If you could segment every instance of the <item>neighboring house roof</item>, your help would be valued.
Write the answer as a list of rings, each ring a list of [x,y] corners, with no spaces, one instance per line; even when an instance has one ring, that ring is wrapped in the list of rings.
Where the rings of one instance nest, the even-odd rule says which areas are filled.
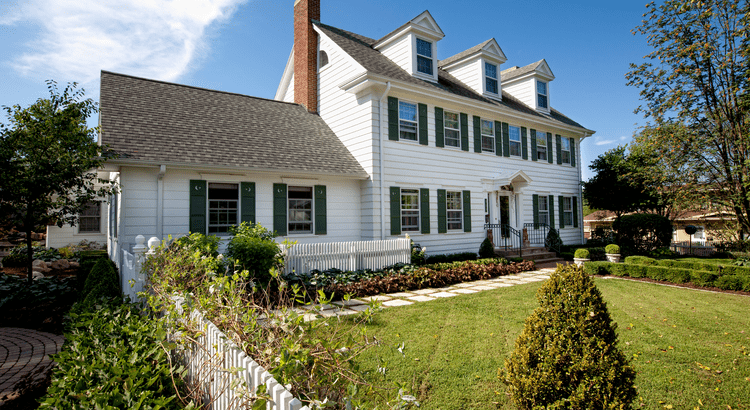
[[[559,122],[564,125],[585,129],[586,128],[554,109],[548,114],[538,112],[524,104],[506,92],[502,92],[502,102],[482,96],[442,69],[438,67],[438,83],[428,81],[416,78],[378,51],[372,47],[379,41],[330,26],[313,20],[313,22],[319,29],[369,72],[403,82],[422,86],[428,89],[438,90],[469,98],[529,115]]]
[[[100,101],[101,141],[120,156],[116,162],[124,162],[221,167],[241,169],[336,175],[366,178],[368,174],[323,120],[300,105],[130,76],[102,71]]]
[[[525,75],[525,74],[533,72],[538,69],[541,65],[546,64],[546,61],[543,59],[534,63],[527,65],[523,67],[514,66],[500,72],[501,77],[501,81],[503,82]]]
[[[615,213],[610,211],[604,210],[598,210],[584,217],[584,222],[599,221],[613,221],[616,215]]]

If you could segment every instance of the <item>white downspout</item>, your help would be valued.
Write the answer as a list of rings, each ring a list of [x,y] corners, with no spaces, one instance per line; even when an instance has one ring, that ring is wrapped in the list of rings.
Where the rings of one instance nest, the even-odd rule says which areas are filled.
[[[161,240],[163,239],[164,223],[163,213],[164,211],[164,183],[163,178],[166,172],[166,165],[160,165],[159,172],[157,178],[157,211],[156,218],[157,216],[156,227],[156,237]]]
[[[385,240],[385,227],[384,218],[385,208],[384,185],[384,157],[383,153],[384,145],[384,139],[383,124],[384,120],[383,109],[383,105],[385,98],[386,98],[391,87],[390,80],[386,84],[386,88],[379,102],[379,118],[380,122],[379,127],[379,177],[380,199],[380,239]]]

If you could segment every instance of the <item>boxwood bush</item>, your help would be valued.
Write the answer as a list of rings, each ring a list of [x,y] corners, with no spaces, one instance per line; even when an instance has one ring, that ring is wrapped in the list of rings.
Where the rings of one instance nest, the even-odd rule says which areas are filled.
[[[613,223],[613,228],[616,233],[617,239],[617,243],[629,253],[634,254],[645,254],[660,248],[669,246],[672,236],[672,225],[668,218],[654,214],[632,214],[619,216]]]
[[[228,229],[233,236],[228,245],[226,254],[230,261],[235,263],[234,270],[246,269],[255,280],[265,283],[271,280],[271,268],[283,266],[282,251],[278,244],[273,239],[274,235],[261,225],[243,222],[238,226],[233,226]]]

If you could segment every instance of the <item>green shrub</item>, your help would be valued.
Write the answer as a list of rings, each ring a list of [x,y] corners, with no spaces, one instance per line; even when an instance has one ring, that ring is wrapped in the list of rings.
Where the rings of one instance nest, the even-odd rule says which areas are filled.
[[[656,260],[645,256],[629,256],[624,259],[624,263],[626,264],[647,265],[653,265],[657,264]]]
[[[79,268],[77,274],[77,287],[80,293],[83,291],[86,282],[89,274],[94,266],[99,260],[108,258],[106,251],[98,250],[85,250],[77,252],[77,256],[79,260]]]
[[[580,248],[575,251],[574,257],[580,259],[589,259],[590,254],[589,250],[584,248]]]
[[[425,255],[426,251],[421,245],[416,243],[411,239],[411,264],[416,265],[423,265],[426,263],[426,259]]]
[[[122,296],[119,279],[113,262],[108,259],[98,259],[88,275],[82,292],[79,297],[83,305],[90,306],[94,304],[102,298],[121,298]],[[84,307],[75,307],[79,310]]]
[[[614,244],[610,244],[605,247],[605,252],[608,254],[619,254],[620,252],[620,248],[618,245]]]
[[[481,243],[478,254],[480,258],[491,258],[495,257],[494,243],[488,238],[484,238],[486,239]]]
[[[592,261],[584,263],[584,271],[589,275],[600,275],[602,276],[610,274],[609,269],[610,262],[602,261]]]
[[[559,267],[539,290],[537,296],[540,306],[526,319],[523,331],[516,341],[515,349],[505,363],[505,369],[499,371],[499,377],[508,387],[512,401],[521,409],[630,409],[636,394],[634,383],[636,373],[625,356],[617,346],[616,324],[612,321],[605,303],[599,291],[583,269],[572,265]]]
[[[703,287],[714,286],[714,283],[719,276],[716,272],[706,271],[695,271],[695,270],[691,272],[691,283],[695,284],[695,285]]]
[[[632,214],[619,216],[613,223],[613,228],[617,236],[617,243],[629,253],[640,254],[646,254],[659,248],[665,247],[669,246],[672,236],[672,225],[668,218],[654,214]]]
[[[133,305],[104,303],[78,314],[73,313],[61,352],[53,356],[56,365],[51,376],[51,382],[45,397],[41,399],[40,409],[111,409],[122,408],[157,409],[161,408],[172,409],[184,408],[178,402],[172,376],[178,370],[171,367],[169,353],[175,347],[166,342],[166,331],[156,322],[139,314],[139,310]],[[175,378],[176,383],[180,384],[179,378]]]
[[[666,276],[666,280],[672,283],[677,283],[677,284],[690,282],[691,278],[691,274],[692,270],[690,269],[684,269],[676,268],[674,269],[669,269]]]
[[[219,246],[220,238],[215,235],[206,235],[198,233],[193,233],[179,238],[174,241],[175,245],[187,249],[192,252],[199,252],[203,255],[214,257],[217,257],[219,253]]]
[[[750,267],[744,266],[726,265],[722,265],[721,268],[721,272],[724,274],[734,274],[750,276]]]
[[[549,231],[545,240],[545,246],[548,250],[552,250],[556,252],[560,252],[562,245],[563,247],[563,242],[561,238],[557,229],[551,228]]]
[[[603,247],[589,247],[591,248],[587,248],[590,254],[589,258],[593,261],[606,261],[606,255],[605,248]]]
[[[227,247],[227,256],[231,262],[235,263],[234,270],[246,269],[250,273],[252,278],[266,284],[271,278],[271,268],[283,266],[282,252],[280,246],[273,239],[272,233],[259,224],[250,224],[243,222],[238,226],[229,227],[229,231],[233,236]]]
[[[477,260],[477,254],[472,252],[464,252],[466,253],[443,254],[439,254],[427,256],[425,263],[428,264],[445,263],[467,261]]]
[[[720,277],[714,282],[714,286],[724,290],[740,291],[743,290],[745,283],[745,277],[738,275],[725,275]]]
[[[2,259],[2,266],[7,267],[11,267],[15,268],[27,266],[28,261],[27,260],[27,256],[24,254],[17,253],[15,254],[10,254],[6,256]]]
[[[677,252],[673,251],[668,247],[662,247],[648,252],[648,255],[654,258],[660,259],[663,258],[673,258],[679,256]]]

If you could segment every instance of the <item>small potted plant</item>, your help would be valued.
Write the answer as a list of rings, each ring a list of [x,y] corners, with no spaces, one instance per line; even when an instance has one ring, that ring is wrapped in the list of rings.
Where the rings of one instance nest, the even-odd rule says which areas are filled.
[[[610,244],[605,247],[605,251],[606,255],[608,261],[614,263],[619,263],[621,257],[620,252],[620,248],[618,245],[614,244]]]
[[[580,248],[575,251],[574,257],[574,261],[578,266],[582,266],[584,262],[590,261],[589,260],[590,254],[589,250],[584,248]]]

